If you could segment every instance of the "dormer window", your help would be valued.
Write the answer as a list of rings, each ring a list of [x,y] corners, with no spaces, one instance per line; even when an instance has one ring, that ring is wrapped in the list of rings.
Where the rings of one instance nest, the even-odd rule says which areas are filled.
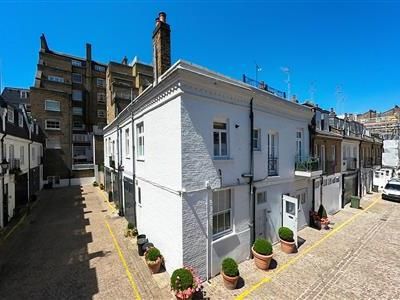
[[[28,92],[26,91],[21,90],[20,93],[20,98],[25,99],[28,97]]]
[[[13,123],[14,123],[14,109],[12,107],[8,106],[7,111],[7,118],[8,122]]]
[[[23,117],[22,113],[18,113],[18,121],[19,127],[23,127]]]

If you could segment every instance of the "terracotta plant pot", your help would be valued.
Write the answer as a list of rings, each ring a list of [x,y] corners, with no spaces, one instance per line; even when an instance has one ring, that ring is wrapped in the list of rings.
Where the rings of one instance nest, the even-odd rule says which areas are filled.
[[[280,239],[281,246],[281,250],[284,252],[289,254],[292,253],[296,252],[296,246],[294,241],[292,242],[290,242]]]
[[[175,295],[176,299],[179,300],[191,300],[193,297],[193,295],[188,298],[183,298],[179,296],[176,294]]]
[[[231,290],[236,289],[237,284],[239,277],[240,276],[237,276],[231,277],[227,275],[222,271],[221,270],[221,273],[223,280],[224,285],[227,289]]]
[[[159,272],[161,266],[162,260],[159,256],[155,262],[146,261],[147,264],[150,270],[153,274],[155,274]]]
[[[254,250],[252,246],[252,251],[254,258],[255,265],[256,265],[259,269],[266,270],[269,268],[272,258],[273,254],[269,255],[270,256],[262,255],[260,254],[255,251]]]

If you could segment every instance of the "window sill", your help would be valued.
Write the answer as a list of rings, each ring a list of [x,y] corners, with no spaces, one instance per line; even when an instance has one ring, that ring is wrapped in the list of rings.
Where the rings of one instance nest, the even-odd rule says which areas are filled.
[[[137,158],[136,161],[143,162],[146,160],[143,158]]]
[[[223,240],[225,238],[227,238],[235,233],[232,231],[234,230],[230,229],[229,230],[216,234],[212,236],[212,242],[215,242]]]
[[[213,157],[213,160],[218,161],[230,161],[234,159],[231,157]]]
[[[61,128],[45,128],[45,130],[56,131],[61,131]]]
[[[130,160],[132,158],[130,156],[128,157],[128,156],[124,158]]]

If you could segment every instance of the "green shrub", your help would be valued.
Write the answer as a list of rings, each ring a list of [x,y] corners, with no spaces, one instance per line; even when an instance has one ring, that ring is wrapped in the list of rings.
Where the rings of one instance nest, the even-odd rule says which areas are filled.
[[[273,252],[272,244],[268,241],[264,239],[259,238],[254,242],[253,247],[255,252],[262,255],[271,255]]]
[[[286,227],[280,227],[278,231],[278,236],[279,234],[280,239],[288,242],[292,242],[294,241],[293,236],[294,235],[292,230]]]
[[[147,261],[156,261],[160,256],[161,258],[161,254],[158,248],[153,247],[149,249],[148,249],[145,256]]]
[[[321,204],[318,211],[318,216],[321,218],[327,218],[327,213],[323,205]]]
[[[98,185],[98,184],[95,180],[93,183],[94,188],[95,187],[99,186]]]
[[[134,224],[130,222],[129,222],[127,226],[128,229],[133,230],[134,228]]]
[[[184,268],[181,268],[174,271],[171,277],[171,288],[175,291],[183,291],[189,288],[189,287],[193,287],[194,283],[193,277],[192,273],[188,270]]]
[[[234,277],[239,275],[238,265],[234,259],[227,257],[229,258],[225,258],[222,263],[222,270],[227,276]]]
[[[99,189],[104,190],[104,186],[101,182],[100,187],[101,188]]]

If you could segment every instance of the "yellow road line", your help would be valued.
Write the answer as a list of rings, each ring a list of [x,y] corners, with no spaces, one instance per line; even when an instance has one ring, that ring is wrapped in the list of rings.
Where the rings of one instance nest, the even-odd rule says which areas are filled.
[[[106,197],[103,191],[100,191],[100,193],[107,203],[110,208],[112,212],[116,212],[117,210],[116,211],[115,206],[114,208]]]
[[[270,276],[263,279],[249,288],[244,291],[235,298],[239,300],[243,299],[248,296],[254,291],[260,287],[264,284],[269,282],[277,275],[285,270],[292,265],[298,260],[319,246],[325,241],[333,235],[341,230],[355,220],[355,219],[375,205],[380,199],[380,197],[368,206],[368,207],[354,215],[346,221],[342,223],[342,224],[335,228],[322,238],[299,254],[291,259],[286,263],[282,265],[273,273]]]
[[[18,227],[22,224],[25,219],[27,215],[27,213],[25,213],[21,218],[17,224],[15,225],[14,226],[7,234],[4,238],[5,241]]]
[[[113,240],[114,245],[118,253],[120,259],[124,267],[128,278],[134,292],[135,298],[137,299],[141,299],[137,286],[134,280],[132,275],[129,270],[128,266],[122,252],[117,240],[116,239],[114,234],[107,220],[105,220],[106,227],[107,227],[111,236]]]

